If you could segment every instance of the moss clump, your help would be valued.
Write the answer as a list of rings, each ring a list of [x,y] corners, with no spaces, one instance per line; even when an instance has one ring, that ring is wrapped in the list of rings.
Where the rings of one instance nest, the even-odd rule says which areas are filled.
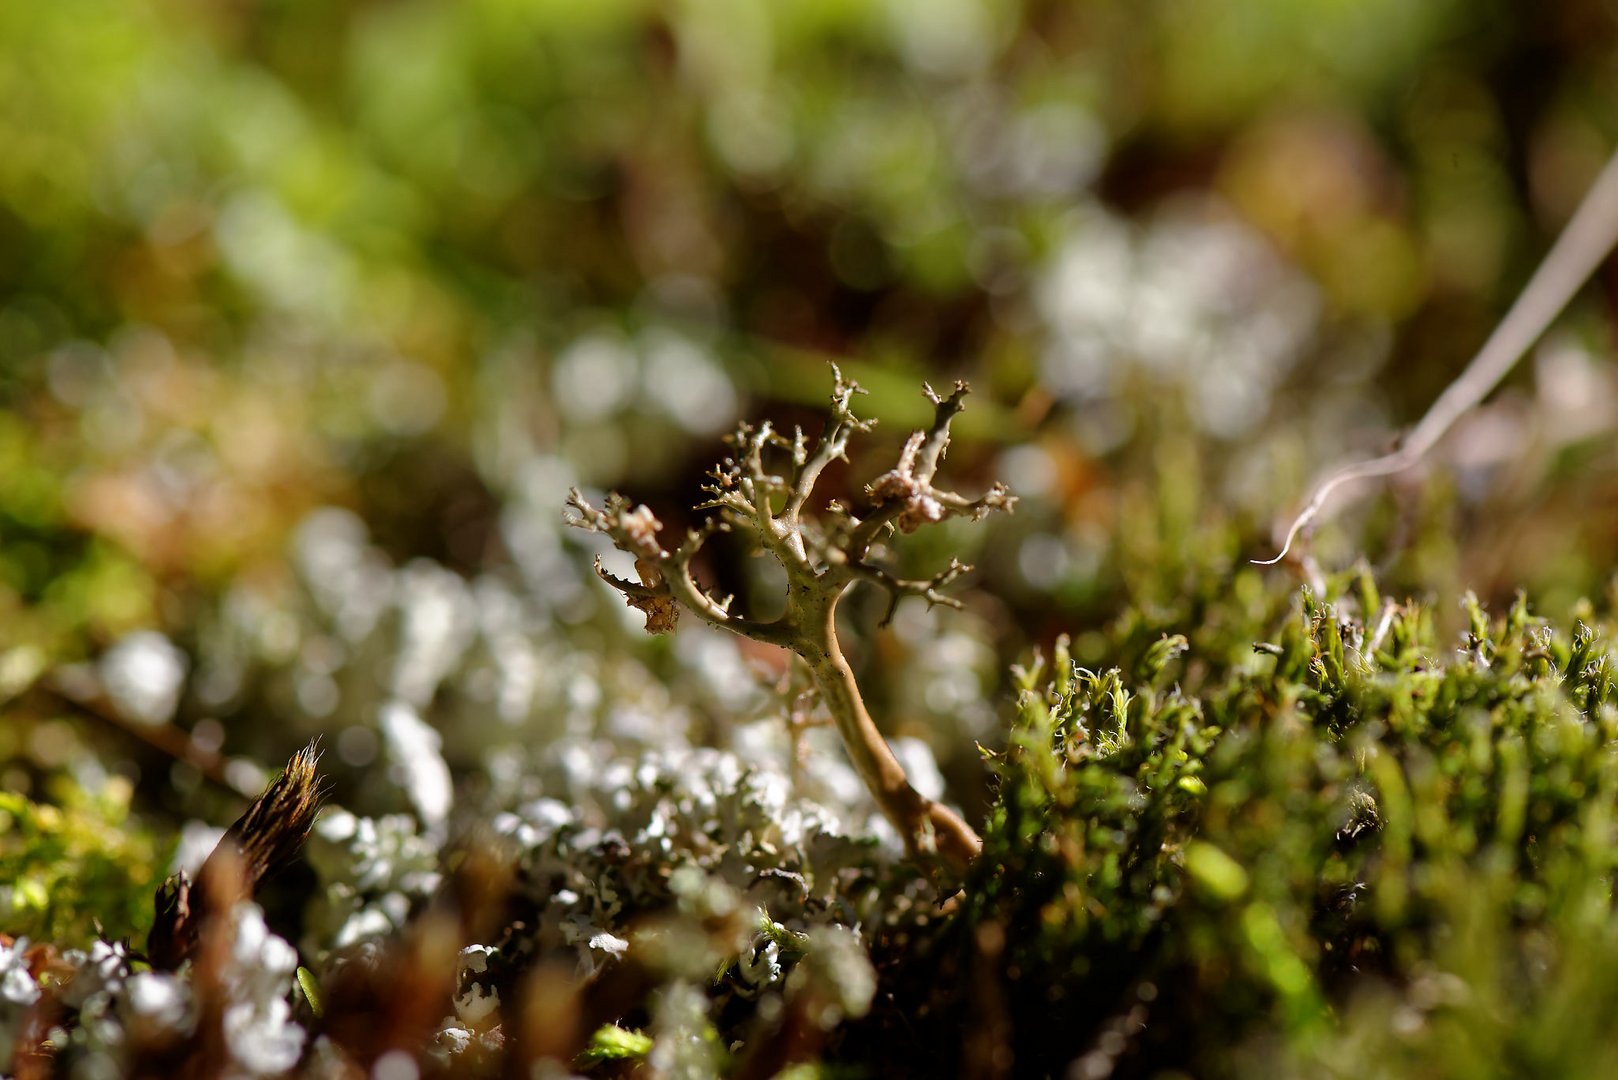
[[[167,860],[150,834],[129,821],[130,784],[113,777],[94,795],[64,779],[53,793],[57,805],[38,804],[16,793],[0,792],[0,932],[62,947],[86,947],[100,936],[112,939],[142,936],[152,921],[151,898],[159,867]]]
[[[1230,602],[1218,634],[1164,638],[1140,651],[1131,673],[1080,669],[1059,645],[1053,658],[1020,672],[1021,696],[1009,749],[994,758],[1000,791],[945,963],[976,975],[962,995],[913,1007],[964,1034],[967,1056],[1033,1076],[1079,1063],[1075,1075],[1255,1074],[1427,1076],[1611,1075],[1618,1066],[1606,1024],[1618,1002],[1618,926],[1610,887],[1618,856],[1618,695],[1613,660],[1587,608],[1568,630],[1533,617],[1522,600],[1496,620],[1468,597],[1460,640],[1441,641],[1430,609],[1383,604],[1362,576],[1356,594],[1327,604],[1304,591],[1271,636],[1260,636],[1264,604]],[[932,1040],[940,1052],[959,1053],[959,1036]]]

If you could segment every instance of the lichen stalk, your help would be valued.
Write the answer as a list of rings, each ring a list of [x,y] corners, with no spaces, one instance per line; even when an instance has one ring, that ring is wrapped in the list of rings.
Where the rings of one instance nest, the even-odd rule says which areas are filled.
[[[866,708],[851,666],[840,649],[835,631],[835,601],[827,607],[822,628],[816,636],[816,646],[804,656],[816,688],[843,741],[853,765],[883,813],[903,839],[911,856],[925,861],[936,854],[953,872],[964,872],[983,849],[977,833],[952,809],[924,796],[915,789]]]
[[[573,525],[607,535],[618,549],[633,556],[639,582],[616,577],[597,562],[597,573],[646,616],[648,633],[671,632],[682,609],[714,626],[791,650],[806,663],[819,696],[840,734],[859,775],[913,857],[963,872],[982,849],[976,833],[954,811],[916,792],[870,715],[837,637],[836,610],[840,599],[855,582],[867,581],[887,590],[893,605],[904,596],[920,596],[932,604],[959,605],[941,590],[970,569],[957,561],[929,579],[901,579],[871,560],[871,548],[892,530],[907,532],[953,517],[980,518],[995,510],[1010,511],[1015,500],[1000,483],[975,500],[934,486],[933,479],[949,445],[949,422],[962,410],[968,387],[959,382],[947,399],[924,387],[936,410],[932,426],[909,437],[897,464],[865,489],[870,503],[862,519],[832,503],[825,522],[803,519],[820,476],[833,460],[845,459],[849,438],[874,426],[852,413],[851,400],[863,390],[833,367],[832,418],[813,447],[800,429],[789,439],[766,424],[741,426],[731,440],[736,452],[713,469],[702,508],[716,513],[671,551],[656,538],[662,527],[650,510],[613,492],[598,509],[575,489],[568,500]],[[748,533],[785,568],[789,588],[783,615],[761,622],[731,610],[731,598],[714,598],[697,583],[691,564],[709,536],[732,528]],[[791,462],[788,477],[770,471],[766,459],[784,452]]]

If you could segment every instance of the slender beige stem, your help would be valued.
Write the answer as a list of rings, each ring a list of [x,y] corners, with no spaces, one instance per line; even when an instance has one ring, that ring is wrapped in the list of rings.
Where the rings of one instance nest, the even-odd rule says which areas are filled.
[[[912,857],[923,858],[936,852],[955,872],[963,873],[982,850],[981,839],[957,813],[916,791],[868,712],[850,666],[838,645],[835,627],[835,599],[818,616],[804,654],[822,701],[836,724],[854,766],[881,809],[899,833]]]
[[[1331,493],[1348,483],[1391,475],[1409,468],[1422,459],[1462,415],[1478,405],[1502,380],[1541,335],[1618,242],[1618,155],[1616,151],[1539,267],[1474,359],[1431,406],[1397,451],[1339,469],[1320,482],[1290,526],[1279,554],[1253,563],[1272,566],[1287,556],[1300,533],[1320,516]]]

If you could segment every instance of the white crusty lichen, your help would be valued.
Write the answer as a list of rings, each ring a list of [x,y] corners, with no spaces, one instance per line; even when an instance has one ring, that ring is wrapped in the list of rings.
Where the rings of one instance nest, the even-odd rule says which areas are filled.
[[[518,846],[522,890],[538,908],[535,932],[542,948],[573,950],[581,976],[588,976],[635,950],[632,913],[691,903],[691,897],[717,890],[767,908],[772,919],[797,926],[833,919],[872,919],[891,896],[880,889],[882,853],[874,839],[849,834],[864,828],[873,810],[856,782],[845,821],[824,806],[795,794],[781,763],[766,760],[744,761],[737,753],[711,748],[690,748],[608,760],[572,775],[550,795],[524,802],[492,818],[493,831]]]
[[[457,980],[458,988],[453,1002],[457,1021],[470,1028],[477,1029],[486,1026],[498,1016],[500,997],[497,989],[483,981],[489,971],[489,959],[497,950],[488,946],[474,944],[463,948],[459,954]]]
[[[886,590],[894,603],[904,596],[921,596],[931,604],[956,604],[942,590],[969,569],[956,561],[930,579],[900,579],[873,557],[873,547],[893,530],[907,532],[954,517],[980,518],[993,511],[1011,509],[1015,498],[999,483],[975,500],[936,486],[933,480],[949,445],[951,420],[963,409],[968,387],[960,382],[946,398],[924,387],[936,413],[930,427],[910,435],[896,465],[865,487],[869,505],[859,515],[834,501],[819,515],[813,503],[817,482],[831,462],[845,458],[850,437],[873,426],[855,415],[850,404],[860,388],[835,368],[831,417],[819,440],[809,440],[799,428],[789,438],[768,424],[741,426],[732,438],[736,453],[715,468],[700,509],[715,513],[671,549],[657,537],[664,527],[649,508],[612,492],[599,507],[575,490],[570,494],[571,524],[606,535],[619,550],[632,556],[638,581],[617,577],[598,562],[597,573],[645,615],[648,633],[672,631],[683,609],[709,624],[763,643],[784,647],[802,658],[862,780],[913,856],[939,858],[954,871],[964,871],[982,848],[975,831],[953,810],[917,791],[874,723],[837,638],[836,611],[839,600],[856,582],[871,582]],[[746,531],[786,572],[787,592],[783,614],[767,621],[733,610],[733,597],[716,597],[696,582],[692,562],[711,535],[733,529]]]
[[[720,1045],[711,1017],[709,999],[699,986],[684,980],[674,980],[654,994],[652,1005],[654,1043],[646,1062],[654,1075],[674,1080],[706,1080],[719,1075]]]
[[[261,910],[250,901],[239,902],[231,911],[232,946],[219,980],[226,998],[221,1020],[225,1042],[239,1075],[251,1077],[270,1076],[288,1071],[297,1064],[306,1037],[303,1028],[292,1020],[289,999],[299,958],[291,945],[268,929]]]
[[[311,830],[304,850],[320,884],[307,912],[305,946],[314,957],[392,935],[404,927],[412,910],[437,890],[441,881],[438,840],[420,834],[415,817],[404,813],[362,818],[340,808],[327,812]]]
[[[9,1074],[18,1034],[28,1011],[40,997],[40,990],[26,960],[27,940],[21,939],[9,944],[0,939],[0,1073]]]
[[[218,1049],[209,1066],[217,1075],[243,1080],[280,1075],[297,1066],[306,1040],[303,1028],[294,1020],[289,1000],[298,956],[290,944],[269,930],[257,905],[246,899],[235,904],[217,927],[225,947],[188,961],[178,973],[132,970],[130,954],[121,943],[97,942],[87,951],[64,951],[61,965],[70,973],[56,995],[60,1005],[77,1015],[58,1058],[68,1076],[94,1078],[140,1074],[178,1047],[204,1043]]]
[[[414,709],[401,702],[395,701],[382,706],[378,718],[390,777],[405,793],[420,819],[433,832],[441,831],[446,825],[453,801],[453,785],[450,771],[441,754],[442,736],[420,718]]]

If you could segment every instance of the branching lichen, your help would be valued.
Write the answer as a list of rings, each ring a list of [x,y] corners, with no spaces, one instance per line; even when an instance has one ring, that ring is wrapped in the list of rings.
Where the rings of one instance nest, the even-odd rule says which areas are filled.
[[[959,605],[943,591],[969,568],[956,561],[929,579],[903,579],[873,560],[872,546],[895,529],[906,533],[951,517],[981,518],[994,510],[1010,510],[1015,500],[1002,483],[975,500],[933,485],[949,444],[951,420],[963,409],[968,386],[960,381],[946,398],[924,387],[936,410],[931,426],[910,435],[896,465],[866,487],[869,504],[862,518],[834,501],[818,516],[811,507],[816,485],[831,462],[846,458],[850,437],[875,425],[854,415],[851,399],[863,390],[835,367],[830,420],[819,439],[811,441],[797,428],[789,438],[767,423],[741,426],[731,440],[736,451],[715,468],[699,508],[716,512],[671,550],[657,538],[662,526],[649,509],[613,492],[598,508],[575,489],[569,497],[573,525],[607,535],[618,549],[634,557],[638,582],[618,577],[597,562],[597,573],[646,616],[648,633],[673,631],[682,607],[709,624],[795,652],[807,665],[816,688],[866,786],[916,858],[938,858],[955,871],[964,870],[982,849],[978,836],[956,812],[916,792],[871,718],[836,634],[836,606],[852,584],[865,580],[886,589],[893,605],[905,596],[920,596],[932,604]],[[714,596],[697,582],[691,564],[710,535],[734,529],[747,531],[786,571],[788,597],[781,616],[764,621],[733,610],[733,598]],[[784,472],[771,471],[775,459],[788,463]]]

